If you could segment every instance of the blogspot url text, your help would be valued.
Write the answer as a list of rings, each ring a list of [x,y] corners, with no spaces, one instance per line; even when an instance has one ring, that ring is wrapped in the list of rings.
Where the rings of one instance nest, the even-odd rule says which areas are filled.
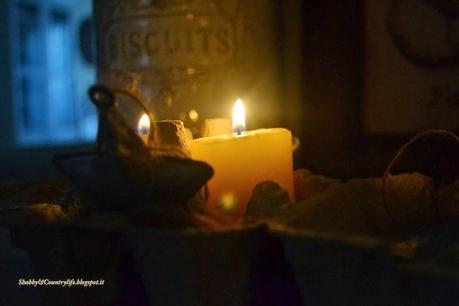
[[[60,280],[42,279],[18,279],[18,286],[30,286],[34,287],[41,286],[47,286],[68,287],[79,286],[86,287],[99,286],[103,286],[106,281],[101,279],[99,280],[95,280],[73,279]]]

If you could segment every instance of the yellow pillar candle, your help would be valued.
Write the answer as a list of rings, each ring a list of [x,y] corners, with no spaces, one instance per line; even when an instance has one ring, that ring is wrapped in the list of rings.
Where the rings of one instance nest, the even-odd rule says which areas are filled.
[[[236,133],[195,139],[190,144],[191,155],[193,159],[207,162],[213,167],[215,172],[213,177],[208,184],[209,191],[208,210],[214,213],[224,212],[239,216],[244,215],[253,189],[258,183],[269,180],[277,183],[289,192],[290,200],[294,201],[293,167],[292,160],[292,136],[290,131],[283,128],[261,129],[246,132],[242,131],[245,120],[236,118],[237,114],[233,114],[233,125]],[[236,105],[235,110],[241,107]]]

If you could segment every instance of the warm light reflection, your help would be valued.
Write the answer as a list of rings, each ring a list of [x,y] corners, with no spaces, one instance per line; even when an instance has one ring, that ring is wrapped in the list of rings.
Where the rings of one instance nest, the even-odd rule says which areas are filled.
[[[233,112],[232,123],[233,132],[237,133],[239,136],[245,129],[245,109],[243,103],[241,99],[238,99],[235,104],[233,108]]]
[[[189,111],[189,116],[190,120],[194,122],[198,121],[199,117],[199,115],[197,111],[193,109]]]
[[[219,205],[220,210],[228,212],[235,210],[237,207],[238,202],[236,197],[235,194],[228,192],[227,193],[223,193],[220,198]]]

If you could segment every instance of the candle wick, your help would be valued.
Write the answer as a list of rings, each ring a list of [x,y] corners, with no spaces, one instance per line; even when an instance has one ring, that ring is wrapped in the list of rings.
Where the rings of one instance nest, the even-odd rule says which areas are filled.
[[[237,127],[236,128],[235,126],[234,131],[237,136],[240,136],[242,134],[243,128],[239,126]]]

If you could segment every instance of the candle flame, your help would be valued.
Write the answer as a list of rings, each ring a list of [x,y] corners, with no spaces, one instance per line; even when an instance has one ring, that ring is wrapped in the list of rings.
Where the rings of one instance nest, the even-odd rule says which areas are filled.
[[[245,130],[245,109],[243,103],[241,99],[238,99],[234,105],[233,109],[233,113],[232,122],[233,131],[239,135],[241,134],[241,132]]]
[[[138,134],[141,135],[145,135],[149,134],[150,130],[150,120],[147,114],[144,113],[140,118],[138,122]]]

